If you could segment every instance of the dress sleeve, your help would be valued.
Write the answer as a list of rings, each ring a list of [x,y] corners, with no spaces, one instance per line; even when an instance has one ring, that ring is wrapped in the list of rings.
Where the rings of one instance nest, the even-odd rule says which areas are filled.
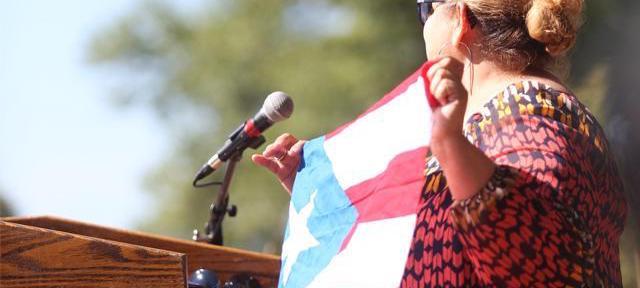
[[[476,268],[476,273],[483,282],[501,287],[524,286],[557,287],[581,286],[591,281],[594,267],[592,241],[579,215],[568,204],[574,193],[572,182],[586,180],[572,175],[580,175],[575,170],[580,168],[574,160],[571,141],[560,133],[558,123],[551,119],[537,115],[520,115],[506,117],[499,121],[476,128],[481,135],[475,144],[497,163],[498,167],[485,187],[473,197],[462,201],[454,201],[450,210],[449,219],[458,231],[466,252]]]

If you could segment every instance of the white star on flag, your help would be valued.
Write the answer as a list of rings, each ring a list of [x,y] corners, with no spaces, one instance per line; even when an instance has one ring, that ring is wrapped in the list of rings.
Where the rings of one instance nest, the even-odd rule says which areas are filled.
[[[311,233],[307,225],[308,219],[314,208],[314,202],[317,192],[317,190],[311,194],[310,200],[306,206],[301,209],[300,213],[297,212],[292,202],[290,205],[289,214],[289,236],[285,241],[283,245],[283,252],[282,257],[285,262],[282,270],[283,276],[282,280],[284,285],[286,285],[292,266],[296,262],[299,255],[302,252],[320,244],[317,240]]]

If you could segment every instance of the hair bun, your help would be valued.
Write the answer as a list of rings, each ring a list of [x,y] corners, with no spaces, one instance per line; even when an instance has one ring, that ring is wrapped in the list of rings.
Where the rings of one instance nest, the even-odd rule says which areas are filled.
[[[583,0],[532,0],[530,8],[526,15],[526,24],[530,37],[545,45],[547,52],[552,56],[558,56],[563,54],[569,50],[575,42],[577,36],[577,32],[582,22],[582,16]]]

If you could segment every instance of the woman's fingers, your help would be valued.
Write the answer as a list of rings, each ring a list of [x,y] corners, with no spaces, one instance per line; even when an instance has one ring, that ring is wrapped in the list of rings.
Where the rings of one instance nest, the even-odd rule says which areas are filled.
[[[467,92],[461,80],[465,64],[451,57],[446,57],[439,60],[431,66],[427,72],[427,77],[429,81],[429,89],[435,99],[440,105],[435,109],[433,114],[432,143],[437,143],[439,140],[460,134],[466,108]]]
[[[427,72],[427,76],[429,79],[433,78],[434,75],[436,71],[442,68],[446,67],[446,66],[450,60],[449,57],[445,57],[438,60],[434,63],[431,66]]]
[[[274,157],[279,158],[284,156],[287,152],[298,140],[298,139],[287,133],[285,133],[278,137],[272,144],[268,145],[263,154],[266,157]]]
[[[255,154],[251,156],[251,160],[256,164],[260,166],[264,167],[271,171],[273,173],[277,175],[279,174],[280,166],[273,158],[263,156],[259,154]]]
[[[279,156],[274,158],[273,159],[277,162],[282,165],[282,169],[285,175],[289,175],[292,171],[296,170],[299,164],[301,157],[301,151],[305,141],[297,141],[290,149]]]
[[[452,80],[448,79],[444,79],[438,83],[433,92],[436,98],[441,105],[446,105],[458,99],[456,88],[455,90],[456,85]]]
[[[444,57],[433,64],[427,72],[427,76],[430,80],[434,77],[438,70],[443,69],[449,71],[453,75],[454,79],[459,81],[462,77],[462,73],[464,67],[462,63],[450,57]]]
[[[268,145],[265,150],[262,154],[265,157],[279,157],[285,153],[287,153],[286,152],[281,144],[274,143],[269,145]]]
[[[462,92],[458,88],[462,84],[455,80],[455,76],[448,70],[440,69],[435,72],[430,84],[430,90],[435,99],[443,106],[448,104],[453,101],[458,99],[463,95],[457,95]]]
[[[451,86],[456,85],[456,84],[453,80],[453,75],[450,71],[443,69],[439,69],[435,74],[430,84],[430,90],[435,98],[436,98],[441,105],[445,105],[448,104],[451,96]]]
[[[464,68],[462,63],[450,57],[444,57],[433,64],[427,72],[427,76],[429,81],[429,89],[436,100],[443,106],[444,106],[454,101],[462,98],[466,95],[460,95],[466,93],[465,89],[460,89],[462,86],[461,80],[463,68]]]
[[[278,179],[287,191],[291,194],[291,191],[296,170],[300,162],[302,149],[306,141],[300,140],[289,134],[283,134],[275,140],[272,144],[268,145],[264,152],[261,154],[254,154],[251,158],[254,163],[258,165],[266,168],[277,176]]]
[[[279,169],[283,168],[281,164],[284,164],[288,157],[294,159],[299,158],[299,154],[305,141],[301,141],[289,134],[283,134],[276,139],[272,144],[268,145],[262,155],[258,154],[252,156],[252,160],[257,164],[268,168],[275,173],[279,172]]]
[[[289,150],[292,146],[298,142],[298,141],[299,140],[290,134],[286,133],[281,135],[274,141],[274,143],[282,146],[285,150]]]
[[[280,156],[275,159],[282,164],[285,170],[295,170],[298,166],[301,158],[301,152],[304,145],[305,141],[298,141],[286,152]],[[286,172],[292,172],[288,171]]]

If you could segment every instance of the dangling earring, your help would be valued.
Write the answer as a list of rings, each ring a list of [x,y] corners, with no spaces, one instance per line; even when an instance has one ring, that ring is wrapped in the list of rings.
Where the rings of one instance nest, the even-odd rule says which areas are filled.
[[[469,97],[473,96],[472,95],[473,88],[474,82],[474,72],[473,59],[473,55],[472,51],[469,46],[465,43],[463,42],[459,42],[467,51],[469,61],[468,63],[469,67],[470,81],[470,86]],[[452,44],[448,42],[445,42],[440,48],[438,54],[438,56],[442,56],[444,50]]]

